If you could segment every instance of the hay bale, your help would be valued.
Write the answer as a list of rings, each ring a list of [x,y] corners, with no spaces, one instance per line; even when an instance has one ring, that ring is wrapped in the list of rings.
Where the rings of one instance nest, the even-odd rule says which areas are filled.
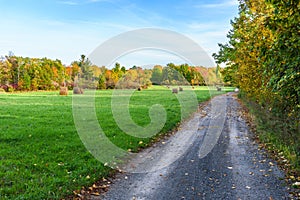
[[[183,88],[181,87],[179,87],[179,91],[182,92],[183,90]]]
[[[66,87],[60,87],[60,93],[59,94],[63,96],[67,96],[68,94],[68,88]]]
[[[178,93],[178,89],[177,88],[173,88],[172,90],[172,94],[173,93],[177,94]]]
[[[78,87],[74,87],[73,90],[73,94],[83,94],[83,89]]]

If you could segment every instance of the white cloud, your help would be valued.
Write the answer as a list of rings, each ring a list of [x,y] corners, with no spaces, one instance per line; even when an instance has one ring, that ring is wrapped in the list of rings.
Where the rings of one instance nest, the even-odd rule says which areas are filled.
[[[219,28],[224,26],[223,24],[219,24],[214,22],[206,23],[193,22],[188,24],[187,23],[187,28],[192,29],[193,29],[193,31],[197,30],[201,31],[214,30],[219,29]]]
[[[236,0],[228,0],[223,2],[212,4],[199,4],[194,7],[201,8],[220,8],[231,7],[239,5],[239,2]]]
[[[190,5],[184,7],[179,11],[174,10],[174,16],[169,16],[154,9],[148,9],[138,4],[131,1],[109,0],[56,0],[56,3],[63,4],[67,7],[85,5],[95,6],[99,1],[99,8],[107,2],[113,4],[113,6],[109,5],[107,9],[113,9],[112,13],[117,12],[118,16],[102,16],[99,12],[99,18],[95,17],[93,19],[85,18],[81,20],[45,17],[45,18],[28,18],[14,16],[9,20],[2,16],[2,27],[6,27],[6,31],[0,33],[0,55],[6,55],[9,50],[13,51],[16,55],[34,57],[47,57],[55,59],[61,59],[63,63],[67,64],[79,58],[81,54],[89,55],[97,46],[115,36],[124,32],[146,27],[155,28],[153,27],[172,30],[187,36],[202,46],[209,55],[214,52],[218,51],[217,42],[223,43],[226,42],[226,34],[229,29],[229,19],[226,19],[226,13],[233,14],[233,9],[237,4],[237,0],[225,0],[218,4],[198,4],[198,9]],[[159,64],[165,64],[169,62],[180,63],[184,62],[182,59],[169,53],[144,51],[146,52],[133,52],[120,58],[120,62],[127,67],[134,65]],[[197,12],[200,7],[210,11],[205,17],[197,17]],[[217,14],[219,9],[211,10],[208,8],[220,8],[227,7],[225,14],[220,17]],[[182,15],[182,13],[189,14],[194,13],[195,17]],[[129,42],[137,40],[136,37]],[[170,38],[165,38],[166,41]]]
[[[193,22],[186,25],[187,26],[183,28],[185,34],[199,44],[207,53],[211,58],[212,59],[211,55],[219,50],[218,43],[223,43],[227,42],[227,38],[226,36],[228,32],[230,29],[230,24],[220,20],[221,21],[207,22],[208,23],[202,22]]]
[[[102,2],[112,2],[112,0],[88,0],[89,3],[93,3]]]
[[[226,35],[228,31],[224,29],[225,30],[214,31],[210,31],[197,34],[198,33],[186,33],[186,35],[192,39],[202,47],[211,59],[213,59],[212,56],[212,54],[218,52],[219,50],[218,43],[225,43],[227,40]]]
[[[88,0],[84,1],[68,0],[60,0],[62,1],[57,1],[57,3],[66,5],[75,6],[84,4],[95,3],[105,2],[114,3],[114,1],[112,0]]]
[[[79,5],[79,3],[74,1],[58,1],[59,4],[63,4],[72,6]]]

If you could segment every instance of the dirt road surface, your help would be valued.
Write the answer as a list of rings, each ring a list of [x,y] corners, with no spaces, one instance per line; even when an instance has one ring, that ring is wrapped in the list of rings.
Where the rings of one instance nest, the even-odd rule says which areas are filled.
[[[127,164],[127,171],[133,171],[136,173],[121,173],[117,175],[108,192],[100,196],[94,197],[92,199],[119,200],[140,200],[187,199],[191,200],[202,199],[264,200],[273,200],[288,199],[289,195],[283,179],[285,175],[278,168],[275,161],[269,159],[264,151],[259,149],[257,144],[251,138],[251,134],[241,113],[241,107],[232,93],[216,97],[190,119],[183,123],[178,132],[167,140],[153,146],[140,153]]]

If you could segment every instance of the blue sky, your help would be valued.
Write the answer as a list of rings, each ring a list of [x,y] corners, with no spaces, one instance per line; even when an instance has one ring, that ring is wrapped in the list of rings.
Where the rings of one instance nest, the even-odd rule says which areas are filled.
[[[81,54],[89,55],[96,47],[110,38],[127,31],[143,28],[161,28],[177,32],[190,38],[199,44],[210,55],[218,50],[217,43],[224,43],[226,41],[226,35],[230,28],[230,20],[237,16],[238,4],[237,0],[206,0],[202,1],[188,0],[170,0],[162,1],[153,0],[149,1],[143,0],[38,0],[0,0],[1,9],[0,16],[1,31],[0,32],[0,55],[7,55],[10,50],[16,55],[20,56],[39,57],[47,57],[53,59],[60,59],[64,64],[69,65],[73,60],[78,60]],[[166,53],[151,51],[137,52],[119,59],[119,62],[127,67],[134,65],[163,64],[170,62],[180,63],[182,61],[178,57]]]

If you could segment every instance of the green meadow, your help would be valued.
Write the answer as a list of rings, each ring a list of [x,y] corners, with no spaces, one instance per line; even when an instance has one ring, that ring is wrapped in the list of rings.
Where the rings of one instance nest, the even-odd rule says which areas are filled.
[[[67,96],[59,96],[57,91],[55,92],[2,93],[0,95],[0,199],[60,199],[69,195],[75,190],[79,189],[83,186],[89,186],[106,176],[111,172],[110,168],[105,166],[91,155],[85,147],[79,137],[74,124],[72,109],[72,92]],[[148,114],[150,107],[155,104],[159,104],[163,106],[167,113],[167,121],[159,134],[163,134],[176,127],[181,120],[180,105],[177,99],[176,95],[184,95],[185,91],[175,94],[165,87],[154,86],[146,90],[138,91],[134,92],[130,99],[130,104],[129,108],[131,117],[135,123],[141,126],[145,126],[150,123],[150,118]],[[96,91],[95,102],[98,120],[100,125],[107,136],[114,144],[123,149],[135,152],[149,145],[154,138],[138,138],[125,134],[118,126],[113,117],[111,109],[111,99],[113,90]],[[211,96],[207,87],[195,87],[194,91],[197,96],[198,103],[208,100]],[[212,95],[220,94],[223,92],[216,92]]]

